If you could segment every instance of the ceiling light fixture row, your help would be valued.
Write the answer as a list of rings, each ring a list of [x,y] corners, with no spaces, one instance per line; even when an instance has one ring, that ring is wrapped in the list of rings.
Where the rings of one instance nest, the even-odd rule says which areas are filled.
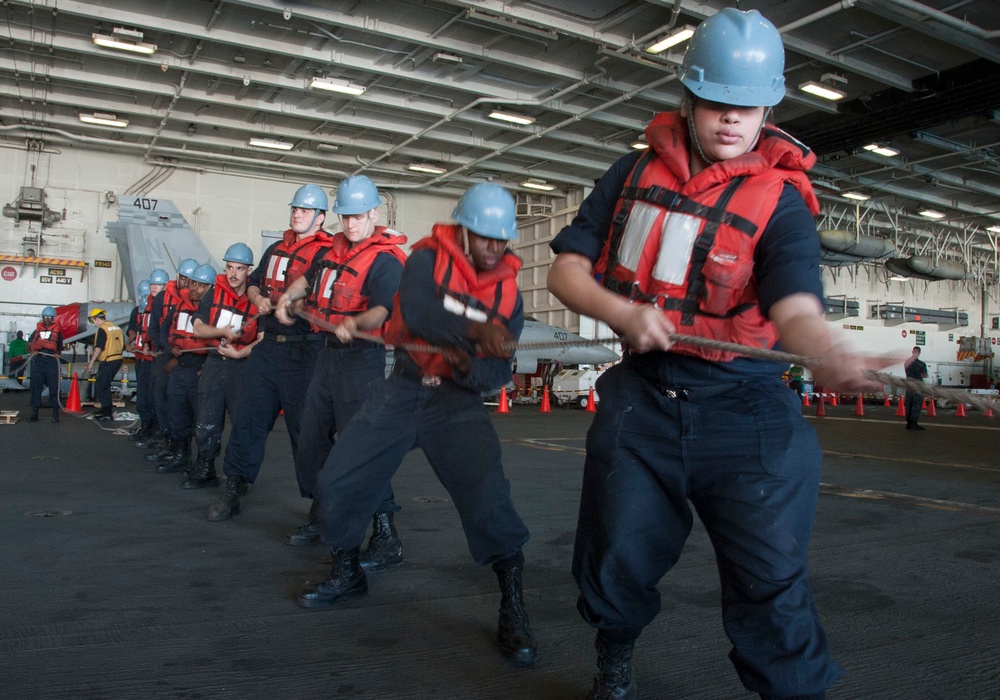
[[[249,147],[272,149],[273,150],[288,151],[295,147],[293,143],[279,139],[269,138],[253,137],[248,140]]]
[[[887,157],[894,157],[899,155],[899,151],[890,147],[875,143],[864,146],[864,150]]]
[[[530,125],[535,122],[535,118],[522,114],[498,109],[494,109],[487,115],[491,118],[497,120],[520,125]]]
[[[407,166],[408,171],[438,175],[443,174],[447,172],[445,168],[426,163],[412,163]]]
[[[362,95],[366,90],[366,88],[349,81],[330,78],[314,77],[308,86],[312,89],[317,89],[357,96]]]
[[[534,190],[549,192],[555,190],[555,186],[546,182],[545,180],[537,178],[529,178],[522,182],[521,187]]]
[[[834,83],[840,83],[846,85],[848,80],[844,77],[834,73],[826,73],[821,76],[820,81],[816,81],[812,80],[799,84],[798,89],[801,91],[829,101],[837,101],[845,98],[847,95],[844,91],[831,84]]]
[[[143,42],[144,34],[140,31],[116,27],[110,35],[98,33],[92,33],[92,39],[94,44],[102,47],[115,49],[148,55],[154,54],[157,49],[157,45]]]
[[[96,113],[81,113],[78,115],[81,122],[96,125],[123,129],[128,127],[129,123],[128,119],[119,119],[115,114],[94,112]]]
[[[658,54],[668,49],[683,43],[693,36],[695,28],[687,25],[674,30],[658,41],[645,48],[645,52],[652,54]]]

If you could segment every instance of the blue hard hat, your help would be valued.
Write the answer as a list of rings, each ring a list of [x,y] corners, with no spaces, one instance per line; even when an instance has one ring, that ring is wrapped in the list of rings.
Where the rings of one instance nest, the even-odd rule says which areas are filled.
[[[481,183],[471,186],[461,197],[452,214],[453,219],[481,237],[503,240],[515,240],[518,236],[514,198],[503,188],[494,184]]]
[[[42,311],[42,318],[55,318],[56,314],[55,309],[50,306],[46,306]]]
[[[234,262],[249,265],[253,265],[254,256],[252,251],[249,246],[241,242],[238,242],[228,247],[222,259],[227,262]]]
[[[729,105],[753,107],[770,107],[779,103],[785,95],[784,76],[784,49],[781,37],[775,26],[755,10],[741,11],[731,8],[726,8],[705,20],[699,25],[691,39],[678,73],[678,80],[698,98]]]
[[[165,285],[169,280],[169,275],[163,268],[157,268],[150,273],[149,278],[149,284],[158,284]]]
[[[306,184],[297,189],[289,206],[296,208],[319,210],[325,212],[329,209],[327,194],[322,188],[314,184]]]
[[[195,269],[190,276],[191,280],[207,284],[214,284],[216,279],[217,274],[214,268],[209,264],[201,264]]]
[[[178,275],[190,278],[195,270],[199,265],[198,261],[194,259],[189,258],[181,261],[178,267]]]
[[[138,299],[145,299],[151,293],[150,284],[149,280],[141,280],[138,285]]]
[[[370,179],[363,175],[350,176],[342,182],[337,189],[333,208],[333,212],[339,215],[359,215],[377,208],[382,202],[381,198],[376,187]]]

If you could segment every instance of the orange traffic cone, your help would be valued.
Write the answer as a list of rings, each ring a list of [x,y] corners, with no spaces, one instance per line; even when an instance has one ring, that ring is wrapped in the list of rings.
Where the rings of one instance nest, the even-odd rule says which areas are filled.
[[[816,417],[823,417],[826,415],[825,408],[825,395],[820,393],[817,402]]]
[[[899,417],[905,417],[906,415],[904,403],[904,399],[902,395],[900,395],[897,405],[896,416]]]
[[[863,402],[863,398],[860,393],[857,398],[855,410],[855,416],[864,416]]]
[[[966,411],[965,406],[963,402],[959,401],[957,404],[955,416],[958,417],[966,417]]]
[[[884,402],[883,406],[886,407],[891,407],[891,403],[890,401],[889,394],[885,392],[884,398]]]
[[[803,392],[802,402],[802,406],[805,407],[809,407],[810,403],[809,392]]]
[[[509,409],[506,388],[502,388],[500,394],[500,399],[499,406],[496,412],[500,414],[506,414],[510,412]]]
[[[933,398],[927,402],[927,417],[937,417],[936,408],[936,402]]]
[[[926,397],[922,397],[921,408],[922,411],[927,409],[927,401]]]
[[[586,409],[585,408],[586,412],[596,412],[595,392],[592,386],[589,391]]]
[[[550,400],[547,388],[547,386],[544,386],[542,392],[542,398],[541,403],[540,412],[545,413],[551,412]]]
[[[80,396],[78,372],[74,372],[72,378],[69,392],[65,408],[65,412],[72,413],[82,413],[82,409]]]
[[[833,407],[837,407],[838,405],[838,394],[835,392],[831,394],[831,406]]]
[[[994,414],[992,408],[987,408],[987,410],[983,413],[984,417],[990,418],[994,417]]]

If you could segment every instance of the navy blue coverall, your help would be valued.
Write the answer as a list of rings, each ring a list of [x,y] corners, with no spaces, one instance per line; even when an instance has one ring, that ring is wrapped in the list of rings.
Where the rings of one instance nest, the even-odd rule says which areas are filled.
[[[30,381],[30,405],[34,410],[42,407],[42,394],[45,387],[49,388],[49,407],[57,409],[60,405],[60,383],[61,379],[58,356],[62,353],[63,345],[62,336],[57,326],[53,325],[51,331],[57,335],[57,342],[58,348],[55,355],[44,353],[34,354],[31,358]],[[36,329],[29,338],[29,345],[36,337],[38,332]]]
[[[500,440],[482,403],[481,392],[503,386],[511,379],[511,360],[473,357],[468,375],[426,386],[417,367],[404,350],[397,349],[393,374],[375,390],[336,441],[318,478],[319,510],[324,543],[332,549],[352,549],[361,547],[368,523],[382,500],[385,489],[408,451],[419,446],[457,507],[473,560],[482,566],[519,556],[530,535],[511,500],[510,485],[503,472]],[[444,310],[440,300],[435,297],[434,250],[416,250],[404,267],[397,310],[413,333],[435,344],[472,346],[465,339],[469,321]],[[507,328],[516,339],[523,328],[523,309],[520,298]]]
[[[290,439],[293,455],[297,454],[303,408],[307,391],[323,341],[320,334],[314,333],[306,321],[298,317],[292,326],[284,326],[272,315],[261,317],[259,326],[265,335],[247,358],[243,370],[243,383],[237,411],[233,418],[233,426],[225,453],[223,470],[226,476],[240,476],[250,483],[255,483],[264,459],[267,438],[282,410]],[[257,267],[248,277],[247,285],[262,288],[270,256],[279,243],[274,243],[266,250]]]
[[[322,469],[339,432],[348,424],[378,384],[385,380],[386,351],[383,345],[363,340],[355,340],[348,344],[341,343],[333,333],[323,333],[326,345],[320,352],[307,392],[296,458],[296,471],[301,495],[305,498],[315,498],[317,473]],[[368,308],[383,306],[392,314],[394,297],[399,288],[402,265],[391,253],[381,253],[373,262],[362,288],[362,295],[368,298]],[[401,509],[394,501],[391,485],[388,485],[382,502],[374,512],[397,512]],[[321,267],[318,258],[307,274],[310,287],[314,289]]]
[[[136,354],[134,362],[136,377],[135,403],[140,422],[144,425],[156,418],[151,385],[152,360],[142,359]],[[140,334],[142,330],[139,320],[139,307],[135,306],[131,313],[127,330]],[[140,303],[145,304],[145,298]]]

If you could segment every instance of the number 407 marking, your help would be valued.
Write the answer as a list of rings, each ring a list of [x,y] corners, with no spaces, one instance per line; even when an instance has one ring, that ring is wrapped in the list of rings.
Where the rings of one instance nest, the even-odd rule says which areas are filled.
[[[133,206],[145,210],[155,210],[157,205],[158,199],[140,198],[136,198],[133,203]]]

